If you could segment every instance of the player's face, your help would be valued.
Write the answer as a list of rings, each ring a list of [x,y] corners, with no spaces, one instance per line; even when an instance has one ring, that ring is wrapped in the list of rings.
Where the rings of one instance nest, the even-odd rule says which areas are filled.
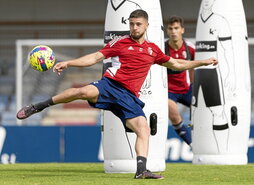
[[[171,40],[176,42],[177,41],[182,40],[182,36],[184,33],[184,28],[182,27],[180,23],[176,22],[175,22],[172,24],[168,25],[166,30],[167,34],[170,39]]]
[[[144,35],[148,27],[148,21],[144,18],[140,17],[142,18],[133,18],[129,19],[130,34],[133,39],[138,40],[144,37]]]

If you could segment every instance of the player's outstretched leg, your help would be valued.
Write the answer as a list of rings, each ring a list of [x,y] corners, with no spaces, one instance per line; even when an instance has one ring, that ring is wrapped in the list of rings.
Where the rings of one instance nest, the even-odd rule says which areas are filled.
[[[41,111],[47,107],[52,106],[50,105],[54,105],[53,100],[52,102],[52,98],[49,99],[43,102],[38,103],[34,105],[30,105],[26,106],[19,110],[16,116],[19,119],[25,119],[36,113],[40,112]]]
[[[95,86],[91,85],[88,85],[80,88],[72,88],[68,89],[57,95],[45,101],[37,103],[37,104],[26,106],[19,110],[16,116],[19,119],[25,119],[36,113],[37,113],[50,106],[57,104],[64,103],[66,103],[79,99],[92,101],[90,102],[96,102],[99,92],[97,88]]]
[[[29,117],[33,114],[39,112],[34,106],[35,105],[29,105],[24,107],[20,110],[19,110],[16,116],[18,119],[25,119]]]

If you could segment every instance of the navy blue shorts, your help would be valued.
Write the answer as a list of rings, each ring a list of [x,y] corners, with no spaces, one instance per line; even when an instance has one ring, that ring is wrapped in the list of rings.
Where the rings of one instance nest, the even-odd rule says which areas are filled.
[[[188,107],[190,107],[192,100],[192,84],[191,84],[189,89],[187,93],[183,94],[180,94],[168,92],[168,98],[174,101],[182,104]]]
[[[120,118],[124,125],[127,130],[129,131],[126,127],[126,119],[132,118],[140,116],[144,116],[145,117],[143,110],[142,110],[145,104],[133,94],[128,90],[115,81],[111,79],[104,77],[100,80],[95,82],[90,83],[93,85],[97,87],[99,91],[99,94],[98,99],[96,103],[93,103],[89,102],[89,103],[92,107],[101,109],[105,110],[109,110],[115,115]]]

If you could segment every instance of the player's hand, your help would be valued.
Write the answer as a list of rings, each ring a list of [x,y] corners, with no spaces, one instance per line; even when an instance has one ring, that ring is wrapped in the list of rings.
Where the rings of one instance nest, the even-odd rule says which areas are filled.
[[[217,59],[213,58],[215,57],[210,57],[212,58],[207,59],[207,65],[212,65],[210,64],[217,65],[218,63]]]
[[[58,73],[56,74],[60,75],[62,71],[68,67],[68,63],[66,62],[60,62],[56,64],[53,68],[53,72]]]

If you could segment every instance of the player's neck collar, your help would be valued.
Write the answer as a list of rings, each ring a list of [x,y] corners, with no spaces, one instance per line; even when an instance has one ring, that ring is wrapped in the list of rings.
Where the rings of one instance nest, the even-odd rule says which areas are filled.
[[[203,18],[203,14],[201,13],[200,15],[201,19],[203,22],[204,23],[215,13],[211,12],[209,16],[207,18]]]
[[[146,39],[142,39],[141,43],[140,40],[137,40],[133,39],[130,35],[131,40],[141,45],[145,43]]]
[[[168,41],[170,49],[171,47],[172,49],[177,51],[178,50],[182,48],[184,44],[184,40],[183,39],[177,43],[171,42],[170,39]]]

